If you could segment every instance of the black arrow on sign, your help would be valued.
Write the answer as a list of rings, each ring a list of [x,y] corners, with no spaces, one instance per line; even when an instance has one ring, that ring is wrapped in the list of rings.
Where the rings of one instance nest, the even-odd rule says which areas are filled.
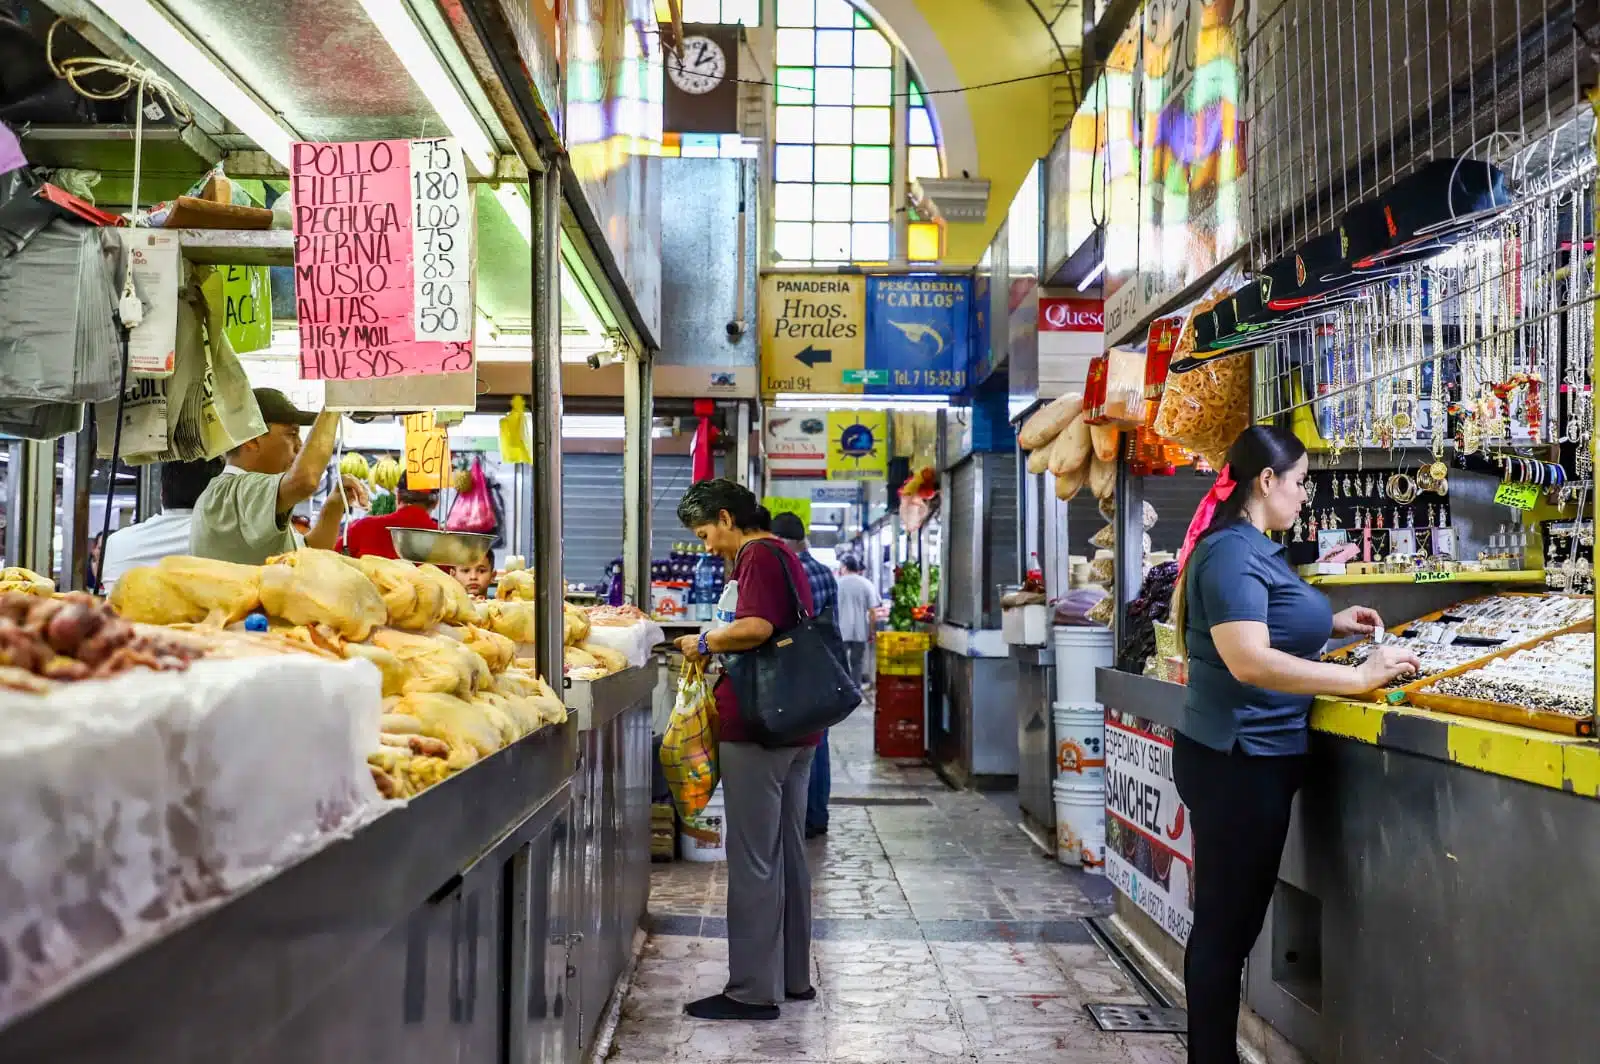
[[[833,353],[831,349],[825,349],[819,350],[809,345],[796,356],[797,360],[809,368],[813,368],[820,363],[831,363],[833,359]]]

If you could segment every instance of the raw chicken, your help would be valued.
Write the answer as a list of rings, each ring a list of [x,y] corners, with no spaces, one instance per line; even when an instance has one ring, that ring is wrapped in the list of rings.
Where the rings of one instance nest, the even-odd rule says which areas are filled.
[[[384,624],[388,617],[383,598],[362,571],[331,551],[308,548],[270,559],[260,572],[260,600],[271,618],[294,625],[326,624],[347,639],[358,642],[366,640],[374,627]]]
[[[110,599],[111,608],[132,622],[161,625],[202,622],[221,627],[238,622],[261,604],[260,567],[183,555],[167,556],[155,565],[131,569],[118,580]]]
[[[373,555],[366,555],[356,560],[358,566],[380,593],[388,612],[388,625],[402,629],[420,631],[430,629],[439,623],[452,604],[443,586],[412,563]]]

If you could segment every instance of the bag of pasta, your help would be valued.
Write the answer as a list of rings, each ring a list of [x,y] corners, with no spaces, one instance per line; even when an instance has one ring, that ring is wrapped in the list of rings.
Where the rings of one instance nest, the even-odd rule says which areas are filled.
[[[1174,370],[1168,376],[1152,429],[1158,435],[1199,454],[1214,468],[1220,469],[1226,462],[1226,452],[1238,435],[1249,425],[1253,352],[1249,350],[1207,360],[1181,373]]]
[[[717,756],[716,713],[711,682],[705,677],[703,667],[699,662],[685,664],[680,676],[675,706],[663,737],[660,757],[664,773],[675,804],[684,821],[691,822],[704,811],[720,779]],[[692,825],[685,828],[693,833]]]

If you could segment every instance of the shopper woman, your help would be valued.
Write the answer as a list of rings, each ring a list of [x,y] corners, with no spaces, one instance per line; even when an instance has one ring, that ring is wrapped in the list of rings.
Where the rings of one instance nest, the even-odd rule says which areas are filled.
[[[803,836],[811,764],[820,733],[792,746],[765,747],[752,740],[726,675],[714,687],[719,727],[719,762],[726,813],[725,829],[728,869],[727,903],[729,980],[723,993],[687,1004],[685,1011],[692,1017],[710,1020],[777,1020],[781,1000],[810,1001],[816,996],[810,980],[811,884]],[[733,623],[705,634],[680,638],[678,647],[688,661],[755,649],[801,621],[797,606],[810,613],[813,605],[804,568],[792,550],[766,530],[771,524],[752,492],[726,479],[713,479],[692,485],[678,506],[678,518],[710,550],[728,561],[738,591]]]
[[[1174,744],[1174,774],[1180,796],[1190,810],[1194,844],[1195,918],[1185,956],[1190,1064],[1238,1064],[1236,1033],[1243,969],[1273,896],[1294,796],[1306,776],[1309,704],[1314,695],[1356,695],[1417,670],[1418,660],[1408,652],[1380,646],[1359,668],[1319,662],[1328,638],[1367,635],[1383,627],[1376,611],[1359,605],[1334,614],[1325,596],[1305,583],[1287,561],[1287,549],[1268,536],[1291,528],[1306,501],[1307,455],[1297,437],[1283,430],[1257,426],[1247,429],[1229,449],[1227,463],[1194,518],[1183,546],[1175,620],[1189,655],[1185,723]]]

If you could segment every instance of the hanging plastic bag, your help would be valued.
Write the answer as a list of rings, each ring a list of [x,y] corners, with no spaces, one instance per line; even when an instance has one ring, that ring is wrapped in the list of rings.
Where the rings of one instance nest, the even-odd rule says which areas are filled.
[[[716,732],[716,710],[711,685],[700,662],[686,662],[681,671],[674,708],[663,736],[660,756],[664,774],[676,806],[689,834],[695,834],[694,822],[709,802],[720,778]]]
[[[474,458],[470,471],[471,488],[460,494],[451,508],[446,521],[446,528],[451,531],[492,534],[497,526],[492,499],[480,459]]]
[[[532,464],[531,446],[528,438],[526,408],[523,397],[518,395],[511,398],[511,411],[500,420],[499,425],[501,460],[513,464]]]

